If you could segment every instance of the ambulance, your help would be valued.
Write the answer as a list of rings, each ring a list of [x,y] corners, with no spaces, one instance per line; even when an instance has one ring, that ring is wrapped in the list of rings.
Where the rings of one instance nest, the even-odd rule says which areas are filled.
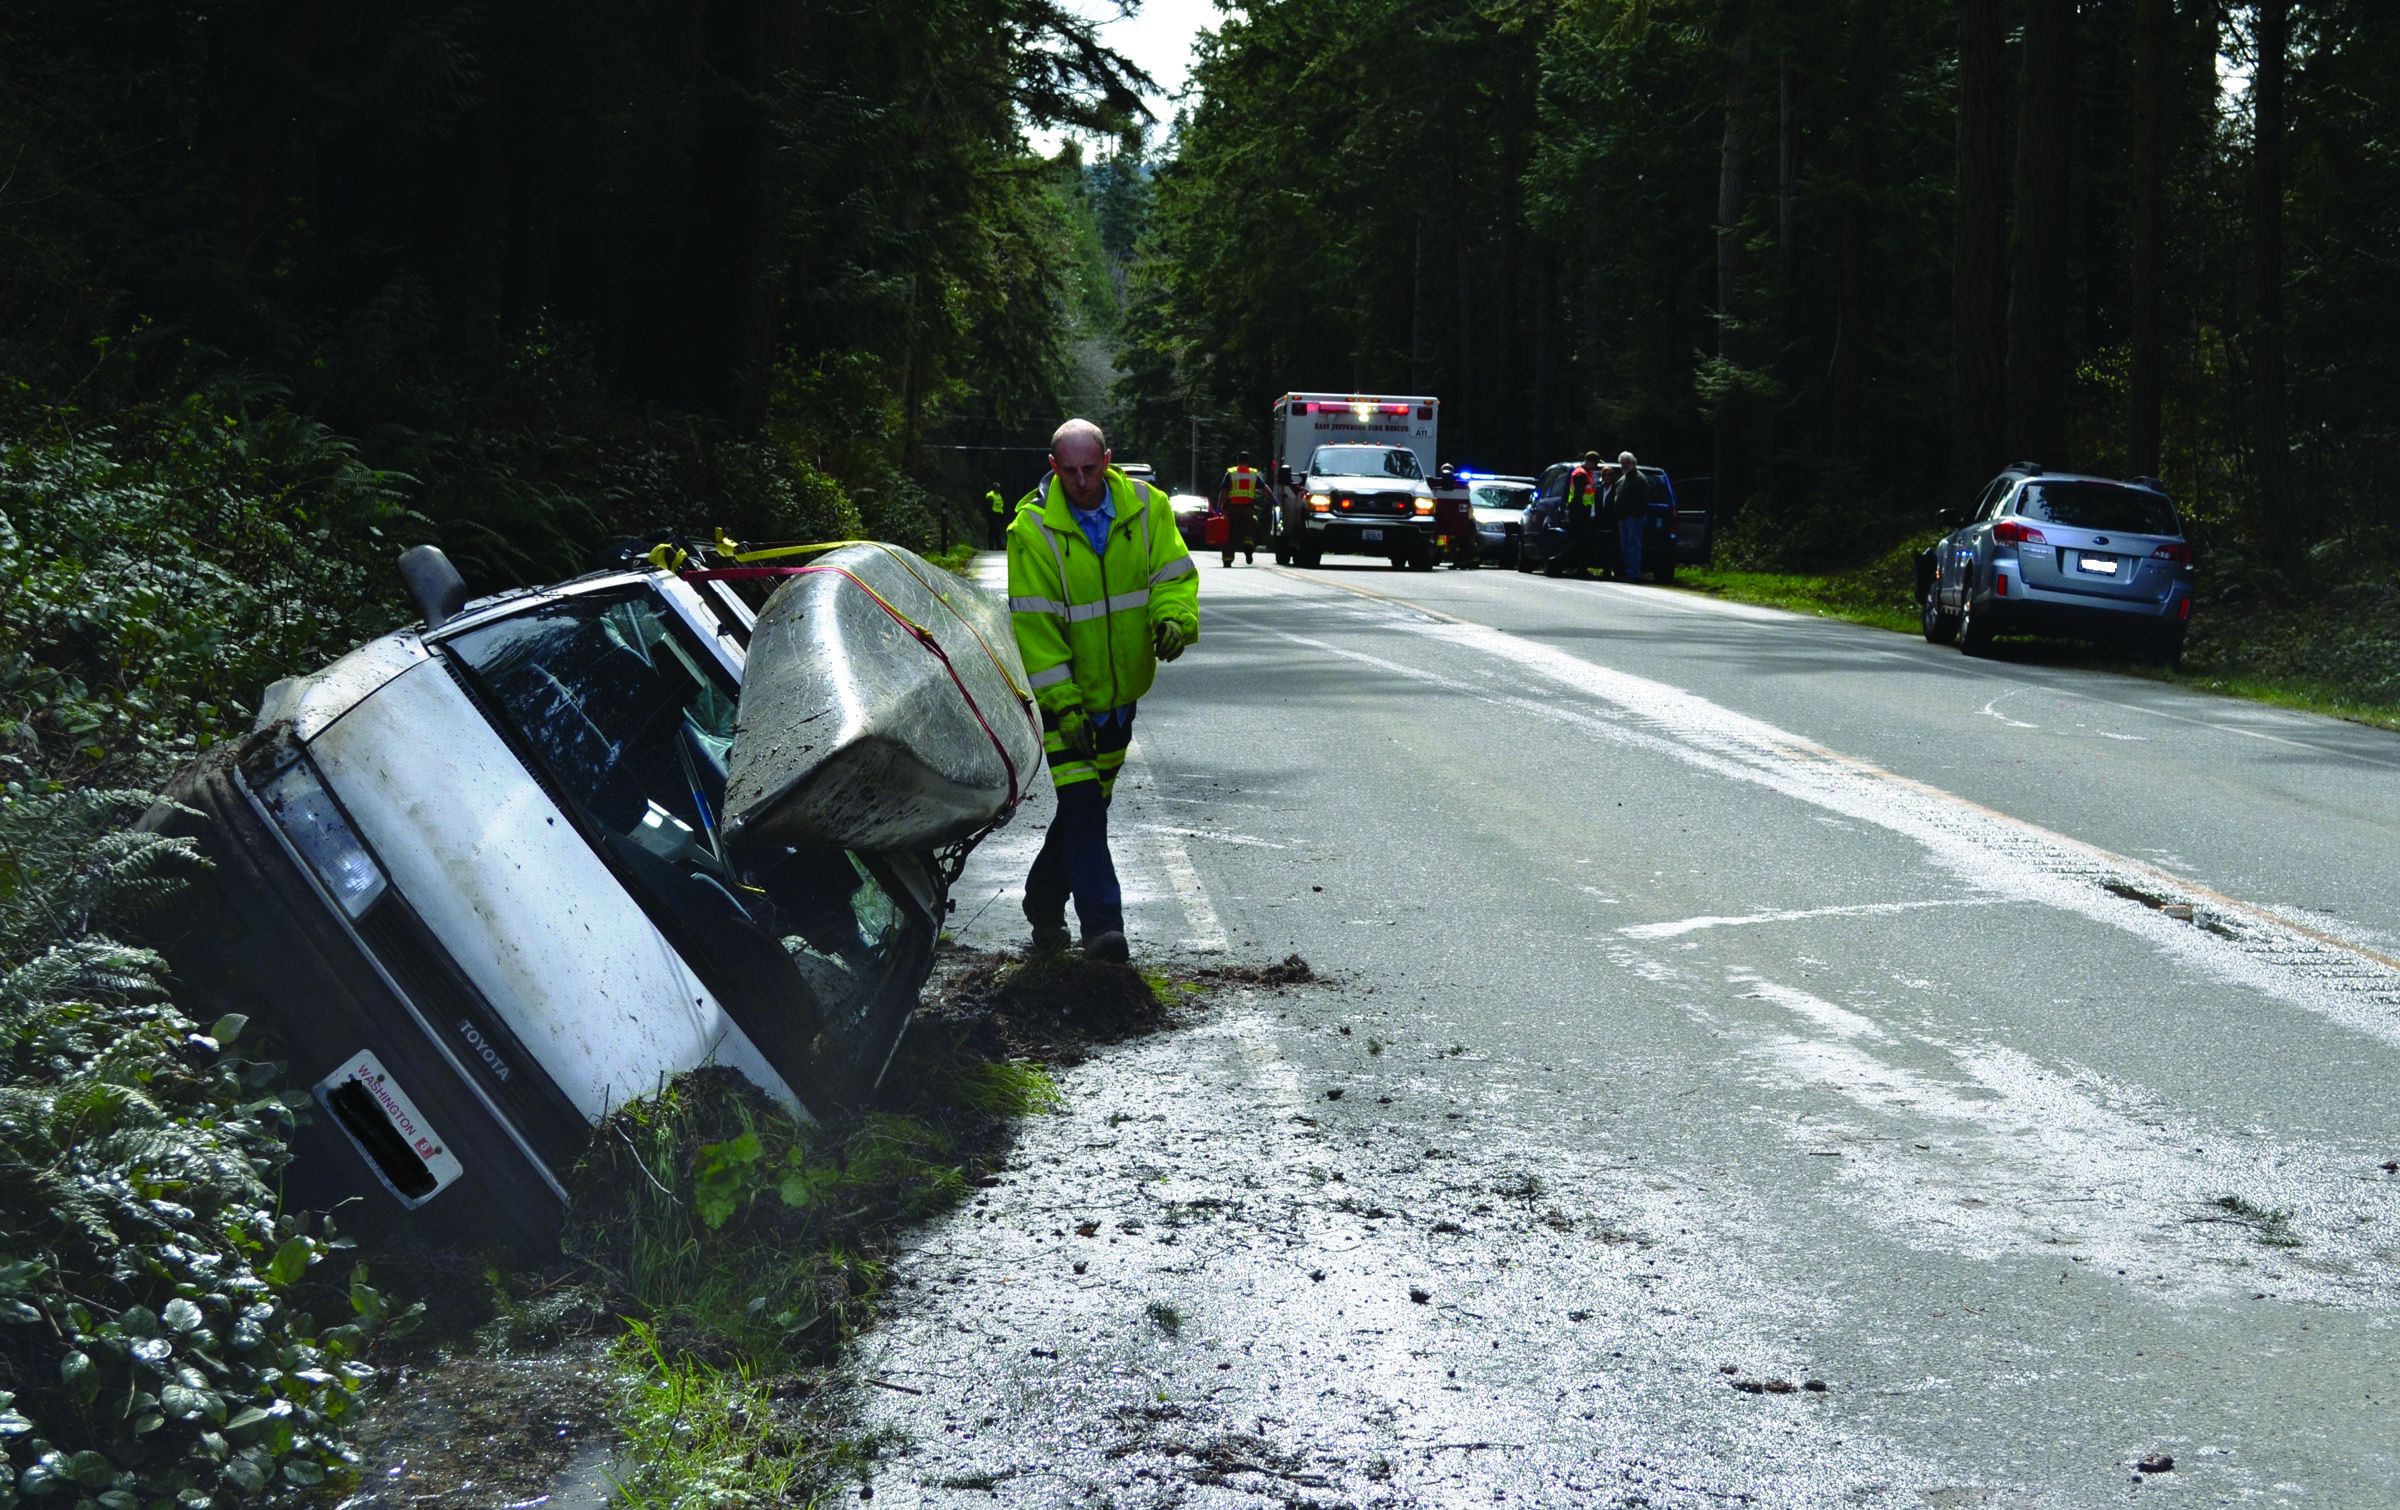
[[[1435,397],[1294,392],[1275,400],[1272,423],[1275,496],[1280,525],[1275,542],[1279,562],[1314,566],[1326,553],[1385,557],[1396,568],[1424,569],[1433,563],[1434,502],[1429,482],[1435,470],[1440,400]]]

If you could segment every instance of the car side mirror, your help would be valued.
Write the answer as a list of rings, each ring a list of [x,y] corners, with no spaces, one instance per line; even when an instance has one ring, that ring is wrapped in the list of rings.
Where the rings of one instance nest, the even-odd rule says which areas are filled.
[[[428,632],[438,629],[464,605],[468,598],[467,586],[444,552],[432,545],[418,545],[402,553],[398,560],[398,570],[413,600],[423,616]]]

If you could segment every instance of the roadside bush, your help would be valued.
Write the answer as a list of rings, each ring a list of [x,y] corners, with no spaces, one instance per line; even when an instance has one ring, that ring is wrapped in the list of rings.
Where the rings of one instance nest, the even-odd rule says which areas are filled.
[[[197,394],[164,413],[130,412],[123,427],[81,426],[70,411],[24,409],[0,429],[0,778],[37,785],[154,783],[214,741],[246,730],[258,690],[277,677],[315,665],[402,618],[386,529],[402,519],[396,479],[363,466],[345,440],[276,406],[258,412]]]
[[[341,1245],[305,1217],[278,1213],[275,1186],[299,1093],[274,1089],[278,1067],[245,1059],[232,1048],[245,1023],[230,1015],[203,1031],[169,1000],[159,957],[110,936],[170,899],[200,862],[188,843],[123,828],[151,800],[142,793],[82,791],[0,797],[0,1432],[10,1472],[0,1483],[0,1508],[28,1499],[112,1510],[173,1506],[189,1509],[292,1498],[356,1472],[341,1426],[370,1370],[362,1356],[370,1336],[396,1319],[357,1269],[348,1284],[349,1317],[321,1329],[303,1304],[324,1292],[311,1273]]]

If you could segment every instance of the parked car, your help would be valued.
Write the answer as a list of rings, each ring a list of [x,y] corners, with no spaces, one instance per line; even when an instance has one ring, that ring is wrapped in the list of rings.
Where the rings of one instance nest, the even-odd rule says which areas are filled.
[[[1536,489],[1534,478],[1470,473],[1460,473],[1469,486],[1481,560],[1513,566],[1521,549],[1524,515]]]
[[[822,1116],[866,1093],[880,1078],[927,975],[948,877],[930,852],[729,841],[727,787],[745,670],[758,620],[731,586],[643,564],[473,602],[436,552],[413,583],[427,620],[269,689],[249,738],[213,752],[174,780],[150,825],[195,838],[213,864],[167,957],[204,1009],[248,1013],[318,1106],[316,1129],[295,1148],[291,1193],[310,1206],[350,1200],[367,1227],[403,1221],[441,1239],[539,1253],[554,1245],[569,1170],[605,1113],[683,1071],[719,1065],[801,1114]],[[907,575],[888,570],[845,633],[871,639],[891,598],[972,650],[935,595],[912,601]],[[1039,739],[992,714],[1016,744],[993,764],[1038,761]],[[918,561],[920,568],[951,594],[978,592]],[[873,579],[877,560],[851,560],[842,571]],[[874,724],[853,708],[835,722]]]
[[[1534,505],[1546,527],[1526,529],[1516,565],[1523,572],[1538,570],[1554,578],[1568,569],[1565,499],[1572,473],[1581,462],[1568,460],[1544,469],[1536,486]],[[1679,528],[1673,484],[1663,469],[1643,465],[1640,469],[1665,507],[1651,510],[1643,534],[1643,570],[1654,582],[1672,583],[1678,561]],[[1596,529],[1590,568],[1617,571],[1619,550],[1614,526]]]
[[[1432,569],[1434,498],[1414,450],[1398,445],[1340,444],[1317,446],[1287,503],[1274,549],[1278,563],[1314,566],[1327,554],[1382,556],[1396,569]]]
[[[1972,509],[1945,516],[1951,531],[1917,557],[1917,585],[1924,637],[1933,644],[1957,643],[1966,655],[1983,655],[1997,633],[2054,633],[2131,646],[2172,664],[2181,653],[2193,605],[2194,554],[2162,483],[2146,477],[2123,481],[2023,465],[2008,469],[1986,486]]]
[[[1170,503],[1177,530],[1189,549],[1197,553],[1205,548],[1204,534],[1206,518],[1212,506],[1210,500],[1197,494],[1178,494],[1171,496]]]

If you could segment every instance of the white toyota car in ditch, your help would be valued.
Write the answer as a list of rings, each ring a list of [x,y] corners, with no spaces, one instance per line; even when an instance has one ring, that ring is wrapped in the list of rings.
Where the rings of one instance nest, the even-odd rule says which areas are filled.
[[[471,603],[439,552],[417,551],[411,581],[427,623],[368,643],[316,674],[275,684],[248,740],[205,757],[173,783],[150,825],[195,836],[214,865],[168,957],[202,1008],[248,1013],[318,1106],[317,1126],[298,1140],[291,1195],[310,1207],[362,1196],[369,1226],[402,1221],[436,1238],[538,1252],[554,1246],[569,1170],[605,1113],[678,1073],[714,1064],[735,1071],[797,1111],[822,1114],[873,1089],[914,1007],[945,907],[946,875],[931,846],[864,851],[808,842],[728,843],[725,804],[745,667],[760,622],[727,582],[639,566]],[[861,619],[851,637],[871,653],[923,655],[931,638],[892,606],[907,581],[870,590],[864,576],[906,553],[863,549],[810,589],[841,593],[908,627],[880,638]],[[873,723],[875,692],[810,723],[810,738]],[[1001,725],[1029,768],[1039,741]],[[1013,646],[989,647],[992,667],[1014,660]]]

